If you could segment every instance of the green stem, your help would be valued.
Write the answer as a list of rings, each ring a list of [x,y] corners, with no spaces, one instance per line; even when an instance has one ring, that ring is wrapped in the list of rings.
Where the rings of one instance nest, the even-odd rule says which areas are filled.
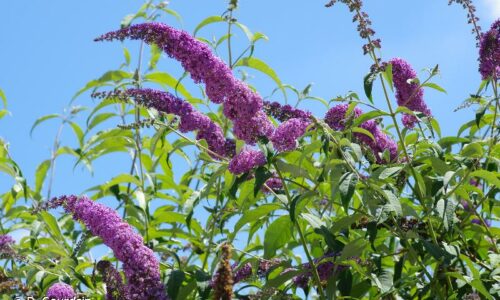
[[[233,67],[232,60],[231,38],[231,30],[232,24],[233,8],[229,9],[228,29],[228,34],[227,32],[228,38],[227,37],[228,55],[228,64],[230,67],[231,68]]]

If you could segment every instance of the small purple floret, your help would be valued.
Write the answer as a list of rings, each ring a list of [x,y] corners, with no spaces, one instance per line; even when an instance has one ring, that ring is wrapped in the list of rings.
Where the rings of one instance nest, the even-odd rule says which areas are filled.
[[[266,159],[264,153],[258,150],[254,150],[249,148],[245,148],[233,158],[230,162],[228,168],[230,172],[237,175],[249,172],[251,170],[256,167],[264,165],[266,163]]]
[[[74,298],[76,295],[73,289],[70,285],[63,283],[54,283],[47,291],[46,297],[49,299],[61,300]]]

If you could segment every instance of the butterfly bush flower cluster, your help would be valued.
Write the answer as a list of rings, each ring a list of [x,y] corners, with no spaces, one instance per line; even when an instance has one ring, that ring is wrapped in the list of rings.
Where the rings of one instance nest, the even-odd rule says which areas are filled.
[[[47,291],[46,296],[49,299],[59,300],[70,299],[76,297],[76,295],[73,289],[70,285],[63,283],[56,283],[51,286]]]
[[[373,135],[374,139],[364,134],[356,132],[354,136],[359,140],[370,148],[374,153],[378,163],[383,163],[386,161],[379,155],[385,151],[388,151],[390,156],[390,160],[393,161],[397,158],[397,143],[384,133],[382,131],[374,120],[368,120],[361,124],[360,127],[368,131]],[[362,110],[356,107],[352,110],[352,116],[346,116],[349,106],[348,104],[340,104],[331,108],[325,115],[325,121],[333,130],[344,130],[346,125],[346,121],[350,120],[354,120],[362,114]]]
[[[265,185],[261,189],[263,192],[267,194],[267,193],[276,192],[282,190],[283,186],[283,183],[281,179],[278,175],[274,173],[270,178],[266,180]]]
[[[232,268],[233,270],[233,278],[234,284],[245,280],[251,277],[253,273],[252,263],[248,262],[237,269],[237,263],[233,264]],[[261,277],[266,276],[272,268],[282,262],[282,260],[276,258],[271,260],[259,260],[258,266],[256,272],[257,275]]]
[[[263,152],[249,148],[244,148],[240,153],[236,154],[234,158],[230,161],[228,169],[231,173],[239,175],[248,172],[254,168],[266,164],[266,159]]]
[[[153,22],[135,25],[105,34],[95,40],[100,41],[122,40],[129,38],[135,40],[142,40],[149,44],[155,44],[171,57],[181,62],[182,66],[196,83],[204,83],[207,96],[215,103],[223,103],[223,114],[234,123],[234,135],[250,144],[254,144],[260,136],[271,136],[274,127],[262,110],[263,102],[261,97],[249,88],[246,84],[234,77],[231,69],[219,58],[213,54],[209,46],[197,40],[188,33],[161,23]]]
[[[314,263],[320,279],[323,282],[328,280],[332,276],[339,273],[348,268],[347,266],[336,264],[331,260],[340,254],[336,253],[330,253],[321,257],[314,259]],[[310,280],[313,276],[311,265],[308,263],[304,263],[298,268],[288,268],[283,271],[282,274],[292,271],[303,270],[301,274],[293,277],[292,280],[295,286],[303,289],[307,288]]]
[[[431,112],[424,101],[424,92],[417,82],[408,82],[411,80],[417,78],[417,74],[412,68],[410,64],[404,60],[399,58],[395,58],[389,61],[392,65],[393,79],[396,92],[396,97],[398,105],[401,106],[406,107],[411,110],[423,113],[427,117],[431,117]],[[416,116],[404,114],[402,120],[405,127],[410,128],[414,127],[418,120]]]
[[[480,61],[479,70],[483,80],[492,77],[496,79],[500,77],[500,19],[497,19],[491,26],[490,30],[483,34],[482,35],[480,40],[479,63]]]
[[[292,118],[282,123],[276,130],[273,134],[271,138],[274,147],[277,151],[282,152],[294,150],[297,146],[297,139],[304,135],[305,132],[311,121],[305,119],[297,118]]]
[[[49,208],[54,208],[59,206],[63,206],[66,212],[72,214],[74,219],[82,222],[92,234],[101,238],[106,246],[110,247],[113,251],[116,258],[122,262],[125,275],[127,282],[125,288],[127,299],[134,300],[143,300],[154,299],[163,300],[167,299],[164,288],[160,277],[159,262],[152,250],[144,245],[143,239],[139,234],[135,233],[131,226],[124,222],[114,210],[103,205],[96,203],[84,196],[80,197],[72,195],[52,199],[49,204]]]
[[[234,155],[235,147],[234,141],[225,139],[222,129],[207,116],[198,111],[189,103],[167,92],[146,88],[141,89],[129,89],[125,91],[115,91],[108,93],[94,93],[93,97],[106,98],[114,97],[121,98],[133,98],[135,102],[146,107],[153,108],[161,112],[168,114],[174,114],[180,118],[179,130],[182,132],[197,131],[196,137],[198,140],[205,139],[207,142],[209,150],[222,157]]]
[[[0,235],[0,258],[4,256],[9,256],[13,254],[14,252],[12,248],[12,246],[15,242],[15,240],[9,235],[5,235],[7,234],[3,235]]]

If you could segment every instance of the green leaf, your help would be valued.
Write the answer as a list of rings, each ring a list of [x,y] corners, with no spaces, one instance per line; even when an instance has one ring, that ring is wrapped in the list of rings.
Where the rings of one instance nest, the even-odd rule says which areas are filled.
[[[356,174],[350,172],[342,175],[340,179],[339,185],[339,189],[342,202],[345,212],[347,212],[349,208],[349,204],[355,190],[355,187],[358,181],[358,178]]]
[[[370,72],[364,78],[364,88],[365,94],[372,104],[373,104],[372,91],[373,86],[373,82],[375,81],[377,74]]]
[[[264,204],[252,210],[248,210],[244,212],[242,217],[238,220],[234,227],[232,234],[235,235],[245,224],[257,221],[261,218],[265,216],[267,216],[272,212],[276,210],[280,209],[280,205],[276,204]]]
[[[149,70],[151,70],[155,69],[158,62],[161,56],[162,51],[156,44],[152,44],[150,48],[150,55],[151,57],[149,63]]]
[[[110,187],[117,184],[124,183],[132,183],[137,186],[141,186],[141,181],[136,177],[129,174],[122,174],[112,178],[109,182],[108,180],[105,184],[101,185],[101,190],[106,190]]]
[[[208,17],[199,23],[196,27],[193,33],[193,36],[197,36],[196,35],[200,29],[201,29],[207,25],[214,23],[221,22],[226,22],[226,21],[223,17],[219,16],[211,16],[209,17]]]
[[[384,168],[383,170],[378,177],[378,178],[383,180],[393,176],[397,174],[401,171],[403,167],[402,166],[398,166],[396,167]]]
[[[87,123],[87,130],[89,131],[101,123],[115,116],[117,116],[117,114],[113,113],[102,113],[94,116],[90,122],[91,123]]]
[[[384,190],[384,192],[388,201],[387,207],[392,211],[396,213],[399,216],[403,215],[402,208],[399,198],[391,192],[387,190]]]
[[[367,245],[367,241],[363,238],[359,238],[352,241],[345,245],[344,250],[343,248],[342,253],[338,260],[341,262],[347,260],[352,257],[359,257]]]
[[[485,170],[477,170],[479,171],[475,171],[470,174],[470,177],[478,177],[483,179],[493,186],[498,187],[496,188],[500,187],[500,183],[499,174],[498,172],[492,172]]]
[[[275,71],[270,67],[263,61],[254,57],[246,57],[237,61],[235,65],[233,66],[243,66],[252,68],[257,70],[265,74],[271,78],[278,86],[281,90],[284,95],[285,99],[287,97],[286,92],[281,81]]]
[[[383,73],[384,78],[385,78],[388,83],[391,90],[393,90],[393,79],[392,64],[388,63],[390,64],[387,64],[384,72]]]
[[[90,89],[105,85],[108,82],[118,82],[124,79],[129,79],[133,78],[133,73],[128,72],[121,70],[113,70],[107,72],[100,77],[100,78],[93,80],[89,82],[73,96],[72,101],[78,97],[80,95]]]
[[[7,100],[5,94],[1,88],[0,91],[0,98],[2,101],[4,108],[8,107],[7,106]]]
[[[315,229],[318,228],[324,227],[326,226],[325,222],[316,216],[312,214],[308,213],[304,213],[301,215],[304,220]]]
[[[282,216],[277,218],[274,222],[270,224],[265,233],[264,240],[264,258],[269,259],[275,256],[277,250],[281,248],[290,241],[292,240],[292,230],[293,225],[290,220],[289,216]]]
[[[378,110],[374,110],[361,115],[359,117],[355,119],[353,123],[353,127],[357,127],[366,121],[372,119],[383,116],[388,116],[389,114],[385,112]]]
[[[38,193],[42,190],[42,185],[46,177],[48,169],[49,169],[51,162],[49,159],[44,161],[37,167],[37,169],[35,173],[35,192]]]
[[[72,121],[68,121],[73,131],[77,138],[80,148],[83,146],[84,138],[84,133],[80,126],[76,123]]]
[[[187,99],[192,99],[193,97],[185,87],[185,86],[180,83],[179,83],[178,79],[174,78],[174,77],[167,73],[161,72],[155,72],[147,74],[142,78],[146,81],[157,83],[162,85],[166,85],[172,88],[177,91],[184,97]]]
[[[130,64],[131,58],[129,50],[125,47],[123,48],[123,52],[125,60],[125,65],[129,66],[128,65]]]
[[[37,126],[45,121],[55,118],[59,118],[62,117],[58,114],[50,114],[41,117],[37,119],[33,125],[30,130],[30,134],[31,136],[34,130]]]
[[[461,150],[460,155],[463,156],[470,158],[480,158],[484,155],[484,151],[482,146],[478,143],[472,143],[467,145]]]
[[[169,296],[172,299],[177,299],[177,296],[180,288],[186,277],[184,272],[180,270],[175,270],[170,273],[169,279],[167,283],[167,292]]]
[[[303,271],[295,270],[291,270],[283,273],[281,273],[277,276],[266,281],[265,288],[277,288],[286,282],[294,277],[303,273]]]
[[[447,93],[446,90],[437,84],[429,82],[422,85],[424,87],[428,87],[436,90],[443,93]]]
[[[483,284],[481,280],[481,276],[479,272],[472,262],[469,258],[462,254],[461,253],[460,258],[461,260],[466,262],[467,265],[472,274],[473,278],[473,280],[469,282],[468,283],[482,294],[488,299],[493,299],[493,298]]]
[[[54,239],[55,240],[60,241],[64,241],[64,237],[62,233],[59,225],[55,217],[48,213],[48,212],[44,211],[40,212],[40,217],[41,215],[42,219],[47,226],[49,231],[49,233]]]

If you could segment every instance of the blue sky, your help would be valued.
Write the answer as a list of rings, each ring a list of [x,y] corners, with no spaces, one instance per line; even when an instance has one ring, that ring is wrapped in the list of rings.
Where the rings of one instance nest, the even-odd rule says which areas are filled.
[[[53,0],[49,1],[33,0],[28,3],[21,1],[0,1],[0,35],[3,39],[0,51],[0,86],[7,96],[11,115],[0,121],[0,136],[9,141],[13,157],[21,166],[31,183],[37,164],[48,157],[58,123],[51,121],[39,127],[31,139],[29,131],[34,121],[42,115],[62,112],[73,95],[90,80],[98,77],[107,70],[118,68],[123,59],[121,43],[93,43],[93,38],[107,31],[118,28],[122,17],[137,10],[143,1],[96,0],[74,1]],[[324,8],[325,1],[296,1],[242,0],[235,17],[254,31],[264,32],[270,41],[259,43],[254,56],[264,60],[278,73],[282,81],[301,89],[310,83],[314,83],[312,94],[326,99],[345,94],[351,90],[363,95],[363,78],[372,62],[362,55],[360,40],[347,8],[341,4],[329,9]],[[382,53],[384,60],[399,56],[409,61],[418,70],[440,64],[441,77],[434,80],[447,90],[447,94],[426,90],[427,103],[441,124],[444,134],[453,135],[462,122],[473,118],[473,112],[466,110],[454,113],[453,109],[478,88],[480,80],[477,70],[477,51],[471,29],[467,23],[465,11],[459,5],[447,6],[447,0],[402,1],[398,0],[365,0],[365,9],[369,13],[378,36],[382,38]],[[118,173],[128,171],[129,165],[126,156],[97,161],[94,177],[79,169],[73,170],[73,158],[64,158],[58,163],[54,185],[54,194],[77,193]],[[172,0],[170,7],[184,16],[182,26],[171,16],[160,20],[190,31],[204,18],[210,15],[220,15],[225,9],[227,1],[185,0]],[[483,30],[488,28],[492,21],[500,16],[500,0],[481,0],[476,3]],[[251,81],[264,97],[269,95],[275,85],[261,74],[250,71]],[[178,64],[163,56],[160,67],[164,71],[179,72]],[[201,30],[201,36],[208,37],[225,29],[221,23]],[[76,104],[86,106],[94,105],[87,94],[77,99]],[[305,103],[318,116],[324,116],[325,108]],[[241,49],[245,36],[239,31],[235,37],[236,49]],[[377,104],[385,108],[376,83],[375,92]],[[68,130],[62,135],[67,143],[74,145],[73,139]],[[139,43],[126,43],[135,54]],[[0,183],[0,189],[10,185],[6,182]]]

